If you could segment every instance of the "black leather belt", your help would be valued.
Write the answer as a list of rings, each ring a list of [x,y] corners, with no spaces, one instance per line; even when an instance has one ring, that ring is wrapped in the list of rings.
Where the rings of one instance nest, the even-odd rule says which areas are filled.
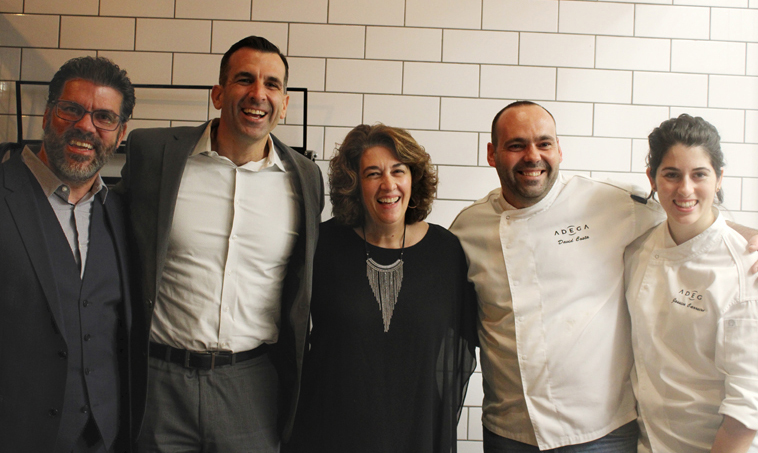
[[[172,347],[158,343],[150,342],[149,349],[149,353],[150,357],[157,358],[165,361],[182,365],[187,368],[194,368],[208,370],[212,370],[217,367],[229,365],[232,365],[258,357],[268,352],[268,344],[263,344],[255,349],[237,353],[234,353],[221,351],[205,353],[198,353]]]

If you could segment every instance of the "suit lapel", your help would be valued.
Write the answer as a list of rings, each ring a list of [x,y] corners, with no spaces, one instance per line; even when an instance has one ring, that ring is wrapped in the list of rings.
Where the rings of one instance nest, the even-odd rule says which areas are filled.
[[[168,241],[174,214],[178,192],[186,162],[203,133],[208,123],[194,129],[190,134],[179,135],[175,133],[165,144],[163,152],[157,221],[158,228],[157,237],[155,292],[153,296],[157,295],[168,246]]]
[[[120,279],[123,290],[124,312],[126,321],[127,331],[129,330],[132,320],[130,297],[130,287],[128,259],[127,260],[128,252],[125,241],[126,236],[125,229],[125,220],[123,214],[123,206],[119,200],[114,199],[119,195],[110,191],[104,205],[105,216],[112,232],[120,271]],[[100,202],[96,199],[95,202]]]
[[[59,330],[64,333],[63,315],[48,250],[47,241],[43,230],[39,211],[40,207],[35,197],[33,184],[38,184],[31,173],[20,158],[15,158],[0,167],[5,173],[6,186],[12,193],[5,197],[8,208],[18,228],[18,232],[29,257]]]

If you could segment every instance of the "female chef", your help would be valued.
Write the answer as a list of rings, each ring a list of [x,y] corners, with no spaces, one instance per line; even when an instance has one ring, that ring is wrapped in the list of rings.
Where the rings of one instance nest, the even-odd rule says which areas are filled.
[[[683,114],[664,122],[649,135],[648,177],[652,186],[651,196],[656,194],[667,215],[667,220],[629,246],[625,254],[626,274],[626,295],[631,316],[635,365],[632,378],[637,399],[641,432],[639,452],[758,452],[758,440],[755,435],[758,428],[758,276],[747,274],[757,255],[746,252],[746,240],[728,227],[713,202],[722,201],[723,159],[717,129],[701,118]]]

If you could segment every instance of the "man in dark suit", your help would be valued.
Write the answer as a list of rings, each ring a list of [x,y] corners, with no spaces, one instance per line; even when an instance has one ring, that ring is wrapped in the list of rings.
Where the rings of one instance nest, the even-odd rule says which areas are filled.
[[[69,60],[58,70],[50,84],[47,105],[43,119],[44,139],[36,155],[29,146],[13,154],[0,168],[0,346],[0,450],[11,452],[123,452],[129,438],[128,342],[131,314],[127,268],[127,253],[122,206],[117,195],[109,192],[98,173],[123,138],[135,101],[134,91],[126,73],[108,59],[85,57]]]
[[[317,166],[269,134],[286,114],[289,97],[286,92],[288,63],[277,47],[263,38],[251,36],[233,45],[222,58],[219,82],[210,93],[215,107],[221,110],[221,117],[196,128],[186,127],[134,131],[127,140],[127,160],[120,189],[126,196],[141,274],[140,281],[146,334],[140,347],[149,352],[149,370],[136,370],[135,391],[142,392],[135,401],[146,399],[146,410],[135,410],[135,425],[141,428],[138,443],[139,451],[201,451],[233,453],[239,451],[277,452],[281,439],[289,435],[299,395],[300,374],[308,327],[313,258],[323,200],[323,182]]]

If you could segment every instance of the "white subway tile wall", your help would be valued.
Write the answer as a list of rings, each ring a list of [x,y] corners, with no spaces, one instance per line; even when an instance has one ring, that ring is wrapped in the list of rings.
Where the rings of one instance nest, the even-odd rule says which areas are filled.
[[[83,16],[61,16],[60,47],[72,49],[92,49],[92,37],[97,35],[98,50],[133,50],[135,40],[135,18],[127,18],[95,17]]]
[[[559,2],[554,0],[482,0],[482,29],[534,32],[558,32],[558,20]]]
[[[20,73],[21,53],[21,48],[8,48],[0,47],[0,80],[14,80],[18,78]]]
[[[401,94],[403,85],[403,63],[398,61],[331,59],[327,59],[326,66],[326,90],[332,92],[380,93],[387,94]]]
[[[754,110],[758,110],[758,77],[738,76],[723,76],[713,75],[709,77],[708,95],[709,101],[709,106],[713,107],[732,108],[738,108]]]
[[[270,41],[284,51],[288,46],[289,28],[287,24],[274,22],[240,21],[213,21],[211,42],[211,53],[224,54],[229,48],[233,44],[243,37],[251,35],[265,36]]]
[[[708,107],[708,76],[697,74],[635,72],[633,86],[633,104],[670,105],[696,107]]]
[[[573,67],[590,68],[594,67],[594,59],[595,37],[590,35],[555,34],[536,33],[521,33],[520,40],[520,50],[519,65],[530,65],[556,67]]]
[[[299,22],[326,23],[328,10],[328,0],[257,0],[253,2],[253,20],[267,21],[286,22],[290,23]]]
[[[434,29],[391,27],[366,27],[366,47],[365,58],[369,59],[415,61],[440,61],[442,42],[442,29]]]
[[[205,53],[211,52],[211,20],[167,19],[138,18],[136,28],[135,50],[144,51],[190,52]]]
[[[745,41],[754,42],[758,41],[758,10],[750,10],[731,8],[712,8],[711,17],[711,39],[715,40],[734,41]]]
[[[130,79],[133,83],[146,84],[172,84],[174,54],[169,52],[146,52],[124,51],[98,51],[98,55],[108,58],[112,60],[121,67],[127,69]],[[51,63],[45,67],[50,68],[54,67]],[[218,76],[218,70],[216,70],[216,79]],[[46,80],[50,80],[49,76]]]
[[[25,0],[25,12],[37,14],[54,14],[77,15],[92,15],[96,16],[98,13],[99,0]]]
[[[710,18],[711,8],[679,6],[665,6],[637,4],[635,8],[635,36],[644,37],[691,39],[709,39],[710,31]]]
[[[594,135],[600,137],[637,138],[646,138],[654,127],[670,117],[668,107],[609,104],[596,104],[594,112]]]
[[[556,68],[527,66],[481,65],[481,80],[480,97],[485,98],[542,100],[556,100]]]
[[[127,2],[120,0],[100,0],[100,15],[105,16],[146,17],[167,18],[174,17],[175,4],[174,0],[131,0]],[[44,2],[47,0],[40,0],[39,1]]]
[[[439,96],[476,97],[479,93],[479,65],[469,64],[406,62],[404,66],[403,77],[403,94],[409,94]]]
[[[747,43],[747,52],[746,75],[758,75],[758,44],[752,43]]]
[[[746,110],[745,113],[745,143],[758,143],[758,111],[754,110]],[[738,142],[740,140],[734,140]]]
[[[0,47],[28,47],[57,48],[58,46],[60,16],[52,15],[10,14],[0,11]]]
[[[519,34],[511,32],[462,30],[448,29],[443,31],[443,62],[452,62],[486,64],[485,63],[518,65],[518,44]]]
[[[80,50],[53,49],[35,48],[23,48],[21,62],[21,79],[29,81],[40,81],[49,82],[59,67],[71,58],[82,56],[97,56],[97,50],[88,50],[84,51]]]
[[[632,71],[589,69],[558,68],[557,89],[557,101],[585,101],[603,103],[612,103],[627,104],[631,101],[632,87]]]
[[[596,53],[596,61],[595,66],[598,68],[660,71],[669,71],[671,54],[670,55],[671,40],[665,39],[619,37],[607,36],[597,36]]]
[[[439,172],[438,198],[429,220],[447,227],[461,209],[500,184],[495,171],[487,165],[486,150],[493,115],[513,99],[536,99],[555,115],[567,174],[584,174],[637,184],[648,190],[645,166],[648,133],[663,120],[686,112],[703,117],[718,127],[727,161],[724,204],[736,221],[758,228],[758,0],[385,0],[231,0],[220,3],[194,0],[0,0],[0,141],[16,141],[15,80],[48,81],[61,63],[75,56],[100,55],[111,58],[127,70],[135,83],[212,85],[217,81],[220,57],[236,40],[251,34],[263,35],[279,46],[290,59],[290,86],[309,88],[307,148],[313,150],[325,175],[334,149],[355,124],[380,122],[407,128],[429,152]],[[197,124],[218,115],[204,90],[138,90],[138,102],[130,128]],[[460,453],[481,452],[481,374],[473,375],[458,431]],[[39,138],[46,90],[27,86],[23,96],[25,138]],[[302,95],[292,92],[289,117],[277,131],[287,142],[301,145]]]
[[[399,26],[404,25],[405,0],[384,0],[380,2],[373,0],[329,0],[329,23],[357,24],[374,25]]]
[[[206,1],[208,0],[176,0],[175,11],[176,9],[175,17],[180,18],[207,19],[244,20],[249,20],[251,16],[251,2],[248,0],[224,0],[223,8],[219,8],[217,3]]]
[[[0,11],[10,13],[22,13],[23,9],[24,1],[22,0],[0,0]]]
[[[213,85],[218,83],[219,79],[219,67],[222,55],[216,54],[176,53],[173,60],[172,83],[176,85]]]
[[[634,24],[634,5],[628,4],[595,2],[579,1],[561,1],[559,11],[559,33],[576,33],[598,35],[610,35],[633,36]]]
[[[714,74],[744,75],[746,63],[744,56],[746,51],[746,44],[734,42],[675,40],[672,44],[671,57],[671,70],[675,72]],[[693,58],[693,55],[698,55],[698,58]]]

